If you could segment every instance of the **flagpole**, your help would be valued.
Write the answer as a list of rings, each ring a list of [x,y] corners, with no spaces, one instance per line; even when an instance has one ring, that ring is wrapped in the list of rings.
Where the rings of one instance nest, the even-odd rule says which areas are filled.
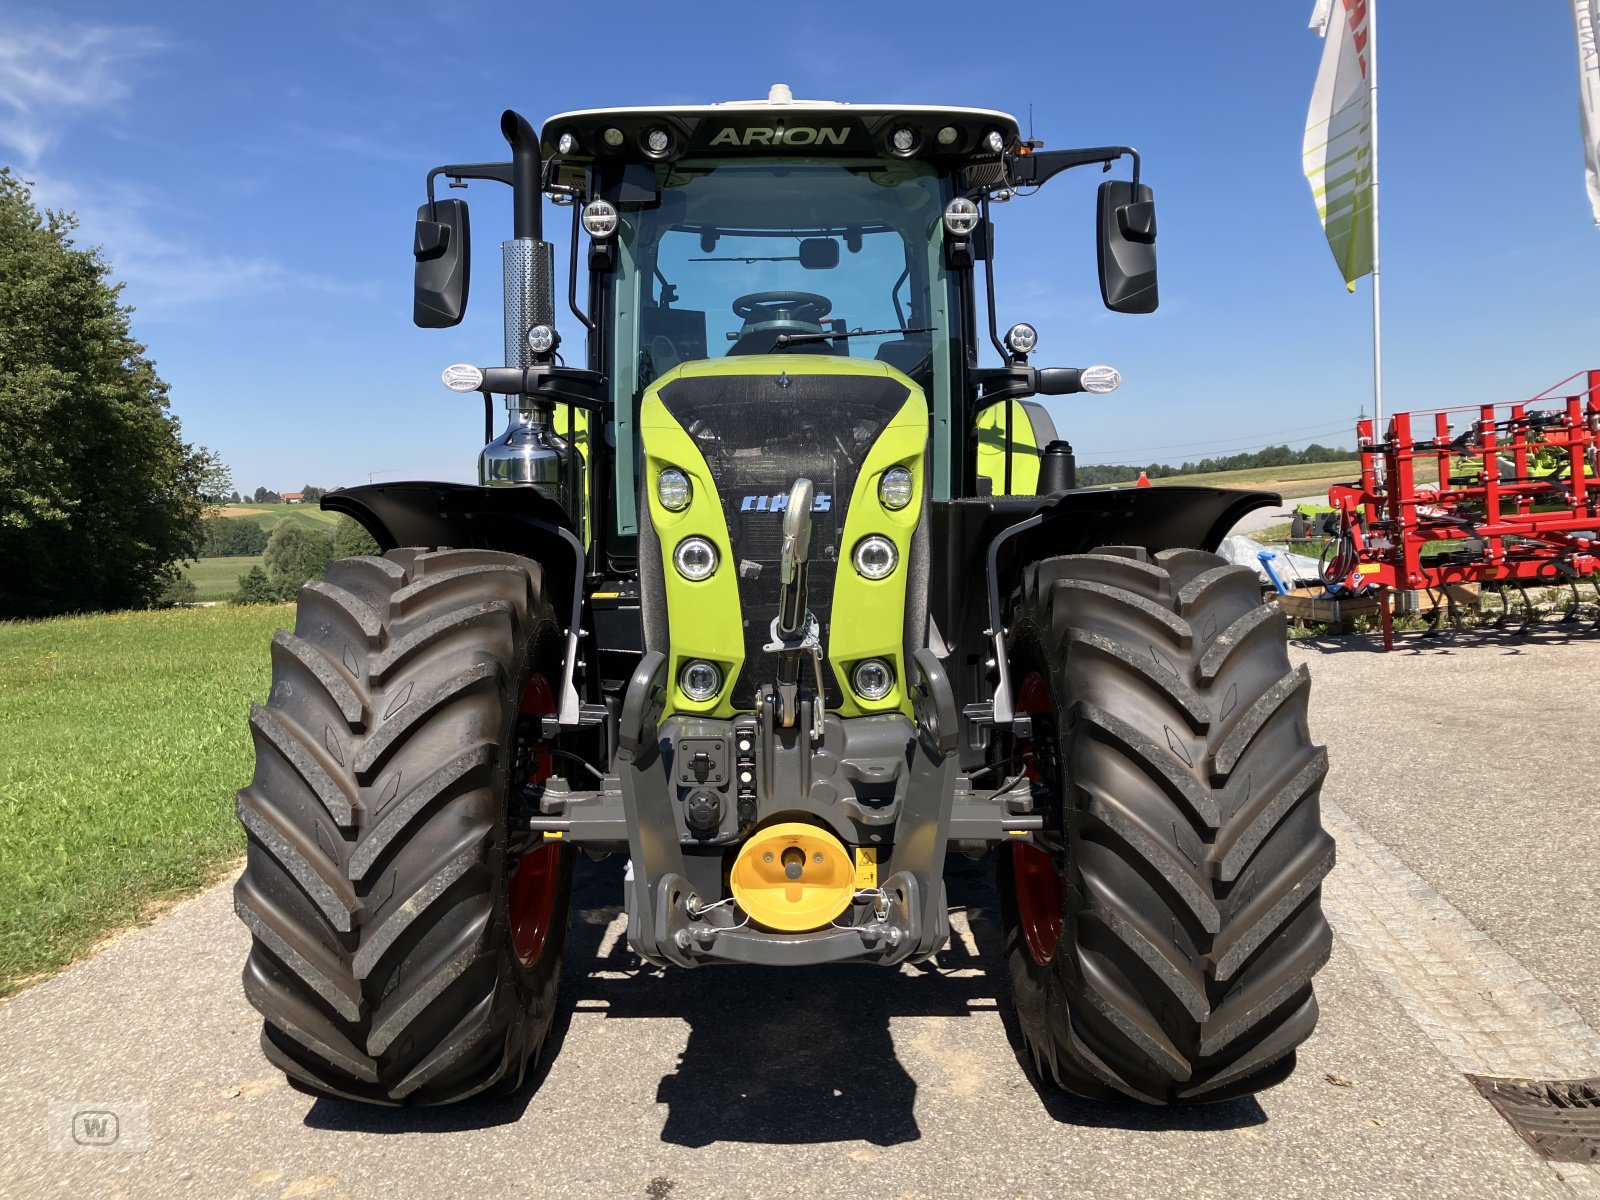
[[[1368,77],[1371,131],[1372,279],[1374,433],[1376,437],[1383,437],[1383,379],[1381,325],[1381,276],[1380,261],[1378,71],[1376,0],[1367,0],[1368,26]]]

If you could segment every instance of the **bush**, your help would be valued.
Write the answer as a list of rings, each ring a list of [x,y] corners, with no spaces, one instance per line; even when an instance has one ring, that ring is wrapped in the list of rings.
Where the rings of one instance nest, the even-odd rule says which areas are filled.
[[[341,516],[335,528],[333,536],[333,558],[341,558],[381,554],[381,548],[363,526],[348,516]]]
[[[155,607],[167,608],[196,603],[198,593],[195,583],[185,575],[179,575],[172,579],[155,600]]]
[[[263,568],[259,565],[251,567],[249,571],[238,578],[238,588],[229,599],[230,604],[237,605],[266,604],[278,603],[281,598],[277,593]]]
[[[308,580],[322,578],[333,556],[332,535],[311,529],[292,521],[285,521],[278,525],[269,539],[263,555],[263,563],[267,574],[274,586],[290,595]]]

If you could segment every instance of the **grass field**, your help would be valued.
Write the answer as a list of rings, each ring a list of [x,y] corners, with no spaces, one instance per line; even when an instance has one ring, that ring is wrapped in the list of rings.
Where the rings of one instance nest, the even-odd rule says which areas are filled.
[[[198,601],[225,600],[237,590],[237,579],[253,566],[262,565],[263,559],[259,556],[232,556],[200,559],[188,564],[184,573],[196,586]]]
[[[163,902],[205,885],[242,852],[244,839],[233,813],[233,792],[248,781],[252,761],[246,717],[251,700],[265,700],[269,682],[269,643],[273,631],[294,621],[288,605],[115,614],[27,623],[0,623],[0,845],[0,995],[83,954],[108,932],[139,922]]]
[[[326,533],[336,525],[339,519],[338,514],[324,511],[315,505],[299,504],[292,505],[280,504],[241,504],[223,506],[215,515],[232,518],[247,518],[254,521],[270,534],[283,521],[291,521]]]
[[[1356,482],[1360,473],[1360,460],[1353,459],[1334,462],[1257,468],[1222,472],[1173,476],[1150,480],[1153,486],[1193,485],[1243,488],[1248,487],[1281,492],[1287,498],[1325,494],[1330,484]],[[1431,462],[1417,461],[1416,466],[1416,480],[1432,482],[1438,473]]]

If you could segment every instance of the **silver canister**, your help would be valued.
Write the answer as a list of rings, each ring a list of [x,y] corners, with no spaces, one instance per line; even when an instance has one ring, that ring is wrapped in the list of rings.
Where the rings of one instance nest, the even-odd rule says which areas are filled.
[[[505,365],[523,369],[532,364],[533,356],[526,339],[528,330],[539,323],[555,328],[555,293],[554,248],[552,243],[522,238],[502,242],[504,293],[504,319]]]

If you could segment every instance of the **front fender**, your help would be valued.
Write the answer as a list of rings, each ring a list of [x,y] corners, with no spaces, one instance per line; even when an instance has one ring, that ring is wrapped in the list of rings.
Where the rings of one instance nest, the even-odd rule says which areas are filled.
[[[1230,528],[1246,513],[1282,502],[1276,493],[1196,486],[1086,488],[1040,496],[1004,496],[957,499],[933,504],[934,544],[944,548],[935,566],[933,609],[938,625],[959,663],[994,659],[1001,680],[993,695],[995,716],[1009,721],[1011,700],[1006,671],[1004,602],[1014,591],[1025,565],[1045,558],[1086,552],[1105,545],[1139,545],[1152,553],[1185,547],[1214,551]],[[988,686],[967,673],[957,675],[961,703],[985,703]],[[975,570],[984,571],[984,590],[973,587]]]
[[[384,551],[413,546],[488,549],[518,554],[542,565],[547,595],[566,633],[567,643],[560,700],[562,724],[577,724],[580,702],[572,682],[580,633],[586,560],[584,548],[561,505],[531,487],[488,487],[439,482],[408,482],[367,485],[333,491],[322,497],[321,508],[353,518],[371,534]]]

